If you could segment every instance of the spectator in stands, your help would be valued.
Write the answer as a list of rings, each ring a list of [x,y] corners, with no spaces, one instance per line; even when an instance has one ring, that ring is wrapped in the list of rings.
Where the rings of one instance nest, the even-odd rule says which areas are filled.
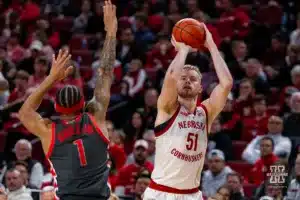
[[[142,140],[137,140],[135,143],[133,152],[127,156],[126,165],[133,164],[138,162],[139,159],[140,161],[141,152],[141,150],[143,154],[144,153],[147,159],[147,161],[151,162],[153,164],[152,160],[149,159],[149,153],[148,155],[149,146],[149,142],[148,144],[147,140],[141,139]],[[146,131],[145,133],[147,133]],[[142,147],[142,151],[141,149]]]
[[[300,89],[300,65],[296,65],[292,68],[291,73],[291,78],[293,86],[297,88],[298,89]]]
[[[216,0],[216,5],[217,9],[221,10],[221,15],[219,20],[218,18],[217,27],[219,32],[222,38],[223,38],[227,41],[229,41],[235,37],[242,39],[248,35],[249,29],[250,19],[248,15],[241,9],[237,8],[234,8],[232,0]]]
[[[139,59],[134,59],[130,62],[127,75],[122,79],[126,81],[127,81],[129,85],[129,95],[132,97],[134,97],[139,94],[143,91],[144,84],[146,80],[147,76],[147,75],[144,69],[143,68],[143,64],[141,60]]]
[[[22,177],[24,181],[24,183],[23,183],[26,188],[33,189],[40,189],[35,186],[32,186],[29,182],[29,178],[28,167],[27,163],[22,161],[17,161],[14,166],[16,167],[14,168],[20,172]],[[39,194],[35,192],[36,193],[32,193],[31,195],[33,199],[34,200],[39,200]]]
[[[49,63],[46,57],[39,57],[35,60],[34,67],[34,74],[31,76],[30,77],[28,81],[28,86],[31,87],[36,87],[46,78],[49,68]]]
[[[153,88],[149,88],[145,90],[144,97],[144,101],[142,106],[141,104],[145,116],[146,124],[146,128],[153,129],[157,113],[157,107],[158,93],[157,89]]]
[[[155,135],[154,130],[148,130],[144,133],[143,138],[144,140],[148,142],[148,148],[147,152],[148,156],[147,160],[154,164],[155,158]]]
[[[276,116],[271,116],[268,121],[268,133],[266,136],[271,138],[274,142],[274,148],[273,153],[277,156],[283,158],[288,158],[291,152],[292,146],[290,139],[286,137],[282,136],[283,126],[283,121],[280,117]],[[261,139],[265,136],[256,136],[247,146],[242,155],[242,158],[251,164],[254,164],[260,157],[261,152],[260,151],[260,145]]]
[[[251,176],[252,180],[249,181],[253,182],[253,183],[258,186],[263,182],[265,181],[267,176],[266,176],[270,171],[270,166],[275,164],[275,163],[278,159],[278,157],[273,153],[274,147],[274,142],[272,138],[265,136],[260,141],[260,159],[257,160],[254,165],[251,171]]]
[[[85,32],[89,34],[99,34],[103,35],[104,31],[103,13],[103,9],[102,7],[104,3],[103,1],[95,1],[94,3],[94,7],[91,8],[93,8],[94,14],[88,19],[88,23]]]
[[[246,43],[242,40],[236,40],[232,42],[231,47],[232,54],[233,58],[228,64],[230,71],[232,75],[236,81],[241,80],[244,76],[245,78],[246,57],[248,52],[246,51],[248,51]]]
[[[281,87],[288,85],[292,85],[291,76],[291,71],[296,64],[299,64],[300,60],[298,56],[298,55],[300,51],[300,46],[293,45],[289,45],[287,48],[287,54],[283,62],[282,66],[279,70],[279,79],[281,83]]]
[[[147,153],[148,145],[147,141],[143,140],[137,140],[135,143],[134,147],[134,151],[135,163],[130,164],[125,166],[119,170],[117,177],[117,180],[115,192],[118,196],[124,196],[122,195],[129,196],[127,195],[132,196],[134,193],[135,177],[142,169],[146,169],[150,172],[152,172],[154,166],[151,162],[147,161]]]
[[[228,134],[222,130],[222,127],[220,122],[220,118],[216,118],[213,122],[211,126],[208,143],[208,152],[212,151],[214,149],[218,149],[224,152],[225,156],[227,160],[231,160],[233,158],[232,153],[233,155],[232,148],[232,142]]]
[[[17,64],[25,58],[25,50],[21,45],[19,40],[19,36],[16,34],[12,34],[8,42],[7,43],[7,53],[8,59],[12,61],[13,63]]]
[[[291,32],[290,37],[290,44],[295,45],[300,45],[300,13],[298,13],[297,18],[297,26],[295,30]]]
[[[260,200],[266,200],[264,199],[269,200],[269,199],[271,200],[275,200],[279,199],[279,200],[283,199],[283,194],[282,189],[283,188],[274,186],[274,183],[270,183],[270,181],[268,180],[263,184],[264,186],[263,197],[260,198]],[[270,198],[267,198],[268,197]]]
[[[295,92],[297,93],[293,93],[290,102],[291,100],[290,106],[291,104],[291,113],[284,118],[284,128],[283,135],[289,137],[299,137],[298,130],[300,130],[300,117],[299,119],[300,111],[300,92]]]
[[[84,0],[83,2],[82,0],[81,11],[81,12],[79,16],[75,18],[73,26],[73,29],[74,33],[84,33],[87,27],[89,18],[92,16],[91,9],[91,2],[88,0]]]
[[[255,136],[260,135],[265,135],[268,131],[268,121],[269,117],[267,111],[267,103],[264,95],[256,95],[253,99],[253,106],[254,114],[246,116],[242,118],[242,140],[247,141],[251,141]]]
[[[225,185],[222,185],[217,191],[216,193],[212,199],[215,200],[213,199],[218,200],[231,200],[232,192],[229,186]],[[210,199],[211,198],[207,199],[210,200]]]
[[[300,189],[299,191],[300,185],[300,156],[298,153],[298,155],[295,162],[295,177],[289,184],[289,185],[286,197],[285,196],[285,200],[289,200],[300,199]]]
[[[24,97],[28,88],[28,81],[30,76],[27,72],[23,70],[19,70],[16,74],[15,81],[14,79],[15,87],[11,93],[8,99],[8,103],[11,103]]]
[[[227,180],[226,185],[230,188],[232,192],[230,200],[245,200],[245,198],[243,190],[243,180],[240,174],[234,173],[232,173],[227,175]]]
[[[214,196],[217,192],[220,187],[226,183],[227,175],[230,173],[232,173],[232,169],[228,166],[226,166],[225,157],[224,153],[220,150],[214,149],[208,153],[208,170],[204,171],[202,181],[202,188],[203,196],[210,197]]]
[[[280,115],[284,117],[284,118],[288,115],[290,114],[291,110],[291,97],[293,93],[298,92],[300,91],[296,88],[292,86],[287,86],[289,87],[285,87],[283,90],[284,93],[280,95],[282,95],[280,101]]]
[[[256,94],[262,94],[266,95],[269,94],[270,90],[270,87],[267,81],[266,76],[262,70],[263,70],[263,66],[260,61],[254,58],[251,58],[247,60],[246,69],[245,67],[246,72],[246,76],[253,81],[253,83],[255,90]]]
[[[133,27],[135,34],[135,38],[137,42],[139,42],[147,44],[151,44],[154,42],[155,38],[155,36],[148,27],[148,17],[144,14],[138,14],[136,15],[135,16],[135,20],[134,29]]]
[[[142,200],[142,196],[147,187],[149,186],[151,178],[151,173],[147,170],[142,170],[138,175],[136,179],[135,187],[134,192],[135,195],[134,200]]]
[[[4,65],[3,61],[0,60],[0,106],[6,104],[8,100],[9,94],[9,83],[5,77],[4,76],[2,72],[3,68],[3,63]]]
[[[253,100],[255,93],[253,83],[254,82],[250,79],[245,78],[240,81],[239,86],[238,96],[235,102],[234,107],[235,112],[243,116],[247,116],[251,115],[253,111],[252,110]]]
[[[125,135],[124,148],[126,153],[129,154],[132,152],[134,144],[137,139],[141,139],[144,133],[146,127],[145,126],[145,120],[142,112],[137,111],[133,113],[127,125],[123,129],[126,136]]]
[[[135,37],[131,28],[127,27],[129,28],[125,28],[120,31],[120,39],[117,45],[117,59],[121,62],[124,67],[128,64],[129,64],[131,60],[135,57],[142,57],[145,48],[144,48],[143,44],[138,43],[135,39]]]
[[[40,188],[42,181],[44,173],[43,167],[40,162],[37,161],[32,159],[31,157],[32,153],[32,147],[31,143],[28,140],[22,139],[18,141],[15,146],[15,154],[18,162],[19,161],[25,161],[28,165],[29,177],[29,184],[38,188]]]
[[[32,43],[30,45],[30,51],[29,55],[18,64],[17,67],[20,71],[20,69],[27,71],[29,74],[33,74],[34,72],[34,65],[36,58],[42,55],[42,51],[43,45],[41,41],[35,40],[36,41],[32,41]]]
[[[20,172],[14,168],[7,171],[5,177],[5,183],[8,189],[7,198],[7,200],[33,200],[31,196],[31,194],[29,190],[25,187],[23,183],[23,179]]]

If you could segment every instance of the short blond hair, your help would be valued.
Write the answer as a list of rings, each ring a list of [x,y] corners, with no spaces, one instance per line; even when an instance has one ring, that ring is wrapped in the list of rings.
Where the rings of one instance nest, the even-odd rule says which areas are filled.
[[[186,64],[188,65],[184,65],[183,70],[193,70],[197,72],[199,75],[201,80],[202,76],[202,75],[198,67],[197,66]]]

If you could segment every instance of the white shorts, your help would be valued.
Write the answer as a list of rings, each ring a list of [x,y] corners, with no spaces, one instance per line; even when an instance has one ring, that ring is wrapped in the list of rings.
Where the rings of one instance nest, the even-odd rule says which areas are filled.
[[[152,189],[148,187],[145,191],[143,195],[143,200],[203,200],[202,196],[202,192],[201,191],[191,194],[177,194],[164,192]]]

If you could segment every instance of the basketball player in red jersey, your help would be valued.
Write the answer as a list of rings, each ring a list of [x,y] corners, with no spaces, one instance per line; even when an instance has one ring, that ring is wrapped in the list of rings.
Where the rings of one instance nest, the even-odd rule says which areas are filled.
[[[182,43],[178,43],[172,37],[172,43],[178,52],[168,69],[165,77],[161,93],[158,100],[158,113],[155,124],[156,144],[155,167],[152,173],[150,185],[145,191],[143,200],[202,200],[202,194],[199,190],[201,172],[204,164],[205,156],[207,145],[207,136],[213,121],[221,111],[226,103],[227,97],[233,85],[233,80],[228,68],[210,34],[205,25],[206,37],[205,45],[211,55],[219,81],[219,83],[215,88],[208,99],[200,103],[198,96],[202,93],[201,78],[201,73],[197,67],[185,64],[186,57],[192,48]]]
[[[108,156],[108,133],[105,123],[106,113],[110,98],[110,90],[113,74],[113,65],[115,61],[116,53],[116,36],[117,28],[116,7],[108,0],[103,7],[104,13],[104,20],[106,35],[101,58],[101,65],[99,69],[97,82],[94,93],[94,97],[86,106],[89,112],[83,112],[85,106],[84,97],[81,93],[80,89],[72,85],[67,85],[58,91],[55,100],[55,109],[60,115],[60,119],[52,121],[44,119],[36,112],[45,94],[59,81],[67,77],[73,69],[69,65],[71,55],[66,51],[59,51],[58,56],[53,58],[50,74],[46,78],[39,86],[35,92],[30,95],[23,105],[19,112],[19,117],[24,126],[31,132],[40,138],[42,143],[43,149],[53,168],[52,172],[57,181],[58,188],[57,195],[61,200],[107,200],[110,196],[110,190],[107,184],[109,172],[107,164]],[[54,191],[49,193],[54,195]],[[56,171],[58,175],[56,178]]]

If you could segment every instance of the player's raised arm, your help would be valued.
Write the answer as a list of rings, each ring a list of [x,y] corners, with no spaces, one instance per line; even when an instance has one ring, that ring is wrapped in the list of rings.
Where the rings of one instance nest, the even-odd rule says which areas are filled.
[[[94,92],[94,98],[89,102],[87,106],[87,110],[92,114],[93,114],[98,123],[105,122],[106,114],[110,99],[110,92],[111,86],[113,79],[113,67],[116,57],[116,39],[117,25],[116,10],[116,6],[112,4],[110,0],[109,1],[105,1],[105,5],[103,7],[105,28],[106,32],[106,36],[103,47],[100,60],[101,65],[99,69]]]
[[[233,83],[233,79],[228,68],[217,47],[212,38],[211,33],[207,30],[206,26],[204,26],[206,31],[206,39],[205,46],[207,47],[210,52],[213,62],[217,76],[219,80],[219,84],[215,87],[210,96],[209,99],[206,100],[202,103],[207,107],[208,111],[209,118],[208,120],[210,125],[216,117],[222,110],[224,107],[227,100],[228,95],[230,92],[232,88]]]
[[[19,111],[19,118],[23,125],[32,133],[37,136],[42,138],[46,135],[50,133],[50,129],[48,127],[49,121],[42,118],[36,111],[40,105],[42,101],[44,96],[53,85],[57,82],[67,77],[73,70],[72,66],[68,66],[71,56],[67,51],[62,51],[60,50],[58,55],[56,59],[54,54],[53,56],[52,65],[50,73],[46,78],[39,86],[26,100],[22,106]]]
[[[180,76],[180,74],[185,64],[186,59],[188,54],[192,49],[190,46],[186,45],[183,43],[176,42],[174,38],[172,36],[172,40],[171,40],[173,45],[177,51],[177,55],[176,56],[169,66],[165,76],[162,88],[160,95],[158,99],[158,109],[160,112],[162,111],[166,113],[171,115],[177,107],[177,105],[176,107],[178,95],[177,91],[176,82]]]

